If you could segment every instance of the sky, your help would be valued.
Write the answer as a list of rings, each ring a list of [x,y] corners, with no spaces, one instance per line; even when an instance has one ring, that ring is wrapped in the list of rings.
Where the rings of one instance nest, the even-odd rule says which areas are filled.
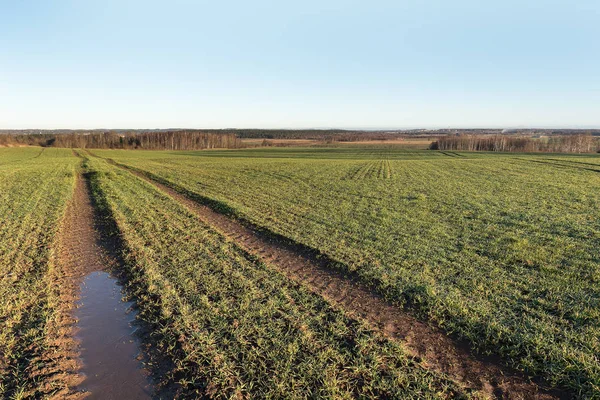
[[[0,0],[0,129],[41,128],[337,128],[384,129],[458,127],[527,127],[600,128],[600,0],[497,0],[445,0],[347,1],[325,0],[277,1],[97,0]]]

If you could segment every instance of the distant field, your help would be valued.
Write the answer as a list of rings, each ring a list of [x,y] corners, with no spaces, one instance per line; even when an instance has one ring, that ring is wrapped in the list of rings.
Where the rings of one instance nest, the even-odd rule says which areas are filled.
[[[240,139],[243,144],[250,147],[271,146],[287,147],[316,146],[344,147],[349,146],[394,146],[411,149],[427,149],[436,138],[434,135],[431,139],[415,138],[398,138],[386,140],[372,140],[350,141],[337,141],[329,143],[323,141],[308,139],[254,139],[256,138]]]
[[[58,332],[66,307],[60,291],[71,275],[56,258],[65,211],[79,175],[86,179],[101,226],[109,226],[125,262],[120,272],[129,298],[136,301],[139,318],[147,324],[146,345],[171,360],[160,369],[159,387],[177,384],[174,390],[179,397],[246,398],[316,397],[337,398],[478,398],[512,393],[501,382],[491,389],[447,372],[437,353],[416,358],[402,337],[366,318],[343,302],[344,292],[330,298],[313,290],[322,282],[307,283],[290,279],[283,270],[295,267],[276,257],[267,259],[243,246],[242,235],[226,235],[214,222],[203,218],[190,204],[205,204],[255,233],[291,251],[299,257],[309,254],[347,284],[367,288],[377,303],[432,324],[440,335],[462,338],[474,352],[501,356],[491,362],[514,367],[529,377],[542,377],[547,385],[565,390],[569,397],[598,398],[600,391],[600,155],[470,153],[429,151],[390,145],[353,145],[320,147],[266,147],[238,150],[177,151],[78,150],[29,148],[0,148],[0,398],[45,398],[69,389],[64,375],[70,373]],[[179,199],[158,182],[181,194]]]
[[[281,145],[284,146],[308,146],[317,144],[320,141],[308,139],[270,139],[250,138],[240,140],[245,145],[252,147],[254,146],[258,147],[267,144],[273,146]]]
[[[401,148],[410,149],[427,149],[429,146],[437,137],[433,136],[433,137],[429,139],[421,138],[403,138],[399,139],[379,140],[361,141],[339,142],[340,147],[341,146],[396,146]]]
[[[220,202],[239,217],[316,250],[339,262],[339,268],[359,277],[389,299],[469,341],[480,351],[500,354],[506,362],[533,375],[541,375],[553,382],[588,394],[600,391],[600,254],[600,158],[595,156],[525,155],[419,151],[368,147],[263,149],[187,153],[100,151],[94,153],[149,173],[178,187]]]

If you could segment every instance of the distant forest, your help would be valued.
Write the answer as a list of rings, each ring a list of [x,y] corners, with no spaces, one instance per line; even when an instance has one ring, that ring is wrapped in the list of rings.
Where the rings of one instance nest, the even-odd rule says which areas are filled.
[[[244,139],[303,139],[327,141],[342,141],[387,140],[397,138],[415,137],[426,138],[432,138],[449,135],[518,135],[531,137],[536,136],[553,136],[582,134],[587,135],[600,136],[600,129],[484,129],[476,128],[474,129],[421,129],[399,130],[351,130],[329,129],[280,130],[258,129],[239,129],[223,130],[222,132],[235,133],[237,137]]]
[[[600,152],[600,139],[589,134],[578,133],[569,135],[559,135],[542,138],[508,135],[490,135],[486,136],[478,135],[455,135],[442,137],[435,141],[430,145],[430,149],[436,150],[463,151],[487,151],[510,152],[544,152],[567,153],[585,153]]]
[[[178,136],[213,137],[222,136],[227,138],[221,146],[214,147],[239,147],[240,142],[231,140],[235,137],[239,139],[304,139],[322,141],[333,141],[348,142],[366,140],[383,140],[409,136],[414,136],[417,132],[409,131],[371,131],[349,130],[287,130],[251,129],[183,129],[147,130],[126,130],[122,129],[106,130],[42,130],[30,129],[28,130],[0,130],[0,144],[8,141],[49,146],[70,147],[77,147],[78,141],[83,140],[84,144],[89,143],[88,147],[139,148],[165,148],[172,149],[171,141],[176,141]],[[176,149],[191,149],[188,147],[178,147],[173,143]],[[155,145],[149,147],[148,138],[151,144],[158,141]],[[7,139],[6,135],[12,136],[12,139]],[[163,138],[168,135],[168,141]],[[82,139],[78,136],[82,136],[88,139]],[[201,146],[193,148],[207,148]]]
[[[104,132],[92,131],[72,133],[43,131],[42,133],[10,133],[0,134],[0,145],[38,145],[44,147],[90,148],[131,149],[166,150],[193,150],[217,148],[236,148],[241,147],[241,142],[233,133],[210,133],[199,131],[184,130],[178,131],[173,131],[122,132],[110,131]]]
[[[37,145],[47,147],[102,148],[171,150],[194,150],[216,148],[235,148],[246,147],[241,139],[301,139],[325,142],[339,142],[374,141],[407,138],[426,138],[435,141],[432,147],[447,150],[531,151],[584,152],[592,151],[597,144],[596,137],[600,137],[600,129],[440,129],[382,130],[304,129],[149,129],[48,130],[29,129],[25,130],[0,130],[0,146],[15,145]]]

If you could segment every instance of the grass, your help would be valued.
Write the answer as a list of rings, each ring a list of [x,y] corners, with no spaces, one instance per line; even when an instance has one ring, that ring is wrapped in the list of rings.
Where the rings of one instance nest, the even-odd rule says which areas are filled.
[[[37,158],[37,157],[41,156],[43,149],[34,147],[7,148],[0,147],[0,166],[3,165],[21,162]]]
[[[419,151],[370,146],[332,149],[298,148],[192,152],[144,152],[102,151],[94,152],[151,174],[178,187],[220,203],[238,217],[318,251],[338,262],[338,267],[358,277],[392,301],[407,307],[451,333],[467,338],[479,352],[500,354],[506,362],[531,375],[541,375],[554,385],[566,387],[580,397],[600,397],[600,208],[600,158],[591,155],[499,154]]]
[[[299,398],[316,397],[339,398],[365,397],[376,398],[454,398],[466,396],[452,382],[427,370],[405,354],[400,345],[386,339],[363,324],[331,306],[320,297],[291,282],[279,273],[256,261],[192,214],[181,205],[146,182],[97,158],[86,161],[96,201],[105,216],[114,221],[123,241],[130,294],[137,299],[141,318],[155,328],[153,336],[161,352],[169,355],[176,363],[171,375],[180,383],[179,395],[183,397],[251,398]]]
[[[58,293],[54,284],[55,272],[52,256],[59,224],[73,189],[77,161],[71,154],[70,150],[50,149],[41,154],[39,148],[18,148],[14,149],[0,149],[0,326],[0,398],[40,397],[58,390],[60,385],[50,375],[61,367],[55,363],[59,357],[47,358],[56,351],[52,335],[58,312]]]

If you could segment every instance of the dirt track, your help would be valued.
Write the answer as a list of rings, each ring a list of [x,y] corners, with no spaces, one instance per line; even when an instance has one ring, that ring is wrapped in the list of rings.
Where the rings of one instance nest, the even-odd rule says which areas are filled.
[[[125,398],[135,399],[148,398],[145,388],[148,384],[147,378],[139,368],[140,363],[135,357],[139,349],[131,334],[130,321],[133,315],[127,315],[125,303],[121,302],[120,290],[115,281],[104,272],[101,288],[90,292],[91,278],[103,271],[108,271],[120,264],[113,254],[115,249],[110,248],[110,243],[104,240],[99,230],[87,180],[79,174],[75,188],[64,219],[60,241],[59,261],[63,271],[62,282],[65,287],[63,299],[66,306],[65,314],[70,330],[70,337],[66,338],[72,354],[79,354],[83,359],[78,362],[78,370],[81,375],[76,386],[69,392],[71,397],[77,397],[112,399]],[[109,379],[110,375],[121,379]],[[83,393],[92,388],[92,392]]]
[[[76,372],[81,368],[77,342],[74,336],[76,320],[73,315],[79,291],[79,284],[85,273],[78,266],[76,260],[81,254],[77,250],[79,237],[85,238],[90,233],[77,221],[81,218],[78,214],[79,210],[85,209],[86,194],[83,179],[78,175],[73,194],[67,206],[58,236],[57,243],[57,250],[52,259],[53,266],[48,277],[48,285],[56,295],[54,306],[57,310],[56,319],[48,328],[48,335],[51,352],[43,362],[44,367],[35,373],[40,381],[47,381],[42,391],[55,399],[73,399],[82,398],[81,394],[73,389],[83,381],[84,377]]]
[[[302,251],[295,246],[277,240],[268,235],[213,210],[183,195],[172,188],[153,180],[144,174],[108,160],[113,164],[128,171],[152,184],[185,206],[202,220],[215,228],[246,251],[327,299],[336,306],[351,314],[361,317],[380,330],[387,336],[402,343],[409,354],[419,359],[426,368],[446,374],[464,388],[478,391],[491,398],[512,399],[545,399],[572,398],[569,394],[554,390],[548,390],[519,374],[503,366],[498,359],[481,357],[471,354],[467,343],[452,339],[440,330],[416,319],[408,313],[388,302],[362,284],[354,281],[331,269],[326,261],[317,258],[309,252]]]

